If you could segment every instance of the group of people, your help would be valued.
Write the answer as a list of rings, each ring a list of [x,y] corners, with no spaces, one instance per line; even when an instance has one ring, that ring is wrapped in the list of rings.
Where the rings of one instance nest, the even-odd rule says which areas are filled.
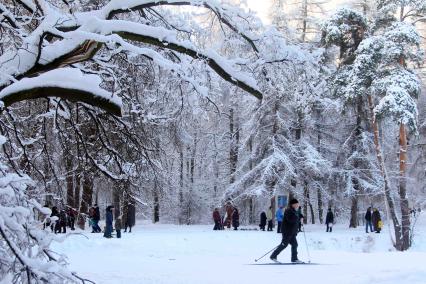
[[[75,230],[75,222],[77,215],[77,211],[69,206],[67,209],[63,209],[59,210],[55,205],[51,208],[51,215],[47,218],[45,218],[43,225],[44,229],[50,227],[51,231],[55,233],[55,234],[60,233],[66,233],[66,229],[68,226],[71,230]],[[46,204],[44,207],[49,209],[49,205]]]
[[[239,212],[237,208],[229,204],[228,203],[225,207],[225,213],[223,217],[224,218],[222,218],[218,208],[215,208],[213,212],[213,220],[215,225],[214,226],[213,230],[224,230],[225,228],[226,227],[230,229],[232,224],[233,229],[237,231],[240,224],[239,219]]]
[[[263,210],[260,215],[260,222],[259,226],[260,230],[265,231],[265,227],[267,226],[267,231],[273,231],[273,224],[274,226],[273,217],[272,206],[270,206],[267,211],[266,214]],[[277,233],[281,233],[282,228],[282,224],[284,216],[284,210],[283,206],[280,206],[275,213],[275,218],[277,222]],[[299,220],[303,220],[303,216],[304,217],[302,213],[301,208],[298,208],[297,213]],[[301,226],[302,222],[299,222],[298,229],[299,233],[302,229]]]
[[[380,213],[377,208],[372,209],[372,207],[368,207],[367,211],[365,215],[365,219],[366,233],[369,233],[368,229],[370,229],[370,233],[371,232],[381,233],[380,232],[383,226],[383,222],[382,222]],[[373,229],[374,227],[374,231]]]
[[[104,234],[103,236],[106,238],[112,238],[112,234],[115,228],[116,234],[116,238],[121,238],[121,231],[124,226],[124,232],[127,232],[128,227],[131,234],[131,230],[135,223],[135,209],[134,205],[129,203],[123,210],[123,214],[122,214],[116,218],[114,223],[114,216],[115,208],[112,204],[106,208],[106,224]]]

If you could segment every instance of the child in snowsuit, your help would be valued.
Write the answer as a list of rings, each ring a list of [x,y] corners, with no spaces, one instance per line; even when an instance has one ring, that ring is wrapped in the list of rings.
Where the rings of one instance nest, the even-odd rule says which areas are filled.
[[[372,223],[374,230],[376,233],[380,233],[381,229],[380,222],[381,224],[381,218],[380,213],[377,208],[375,208],[373,209],[372,218]]]
[[[213,219],[215,224],[213,230],[221,230],[221,217],[219,211],[218,207],[217,209],[216,207],[213,213]]]
[[[234,210],[232,214],[232,225],[234,228],[234,230],[238,230],[239,224],[239,213],[237,208],[234,208]]]

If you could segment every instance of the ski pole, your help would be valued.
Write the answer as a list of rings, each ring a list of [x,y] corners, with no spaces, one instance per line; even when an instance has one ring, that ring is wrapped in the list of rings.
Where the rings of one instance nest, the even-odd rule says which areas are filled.
[[[267,252],[259,258],[254,260],[256,261],[254,262],[256,262],[264,257],[270,253],[278,247],[277,245],[276,247],[275,247],[269,251]]]
[[[305,231],[305,227],[303,225],[303,232],[305,243],[308,256],[308,262],[311,263],[311,259],[309,251],[308,243],[307,242]]]

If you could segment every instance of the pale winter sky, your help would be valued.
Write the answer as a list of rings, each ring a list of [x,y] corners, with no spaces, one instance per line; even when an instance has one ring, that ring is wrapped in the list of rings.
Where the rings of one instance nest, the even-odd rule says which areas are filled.
[[[259,17],[260,17],[265,24],[270,24],[269,14],[272,1],[270,0],[246,0],[247,2],[248,7],[252,10],[257,12]],[[324,5],[323,6],[328,13],[329,14],[333,13],[339,6],[345,6],[345,3],[349,2],[348,1],[348,0],[326,0]],[[325,16],[327,15],[322,15]]]

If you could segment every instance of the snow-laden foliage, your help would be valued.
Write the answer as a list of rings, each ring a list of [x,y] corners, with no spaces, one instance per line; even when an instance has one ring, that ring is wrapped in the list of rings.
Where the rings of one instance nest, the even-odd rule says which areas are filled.
[[[50,232],[50,227],[43,231],[43,223],[46,217],[51,213],[50,209],[41,206],[37,199],[37,192],[31,179],[25,175],[20,175],[12,172],[10,168],[5,165],[3,159],[0,162],[0,264],[0,278],[3,283],[81,283],[80,278],[65,268],[66,262],[63,256],[55,253],[50,248],[50,244],[54,241],[58,241],[61,239],[53,236]],[[1,144],[4,144],[7,140],[2,136],[0,136]]]

